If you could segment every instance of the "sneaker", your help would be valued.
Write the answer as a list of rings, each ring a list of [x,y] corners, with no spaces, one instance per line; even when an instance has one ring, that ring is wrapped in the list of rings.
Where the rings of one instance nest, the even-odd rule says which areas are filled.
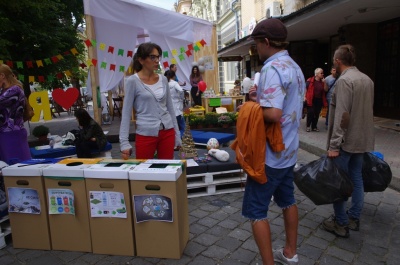
[[[281,264],[293,265],[297,265],[299,260],[297,254],[295,255],[291,258],[290,259],[285,256],[283,252],[283,248],[278,249],[273,251],[274,260],[275,262],[279,262]]]
[[[331,216],[333,217],[327,219],[322,222],[322,226],[323,226],[325,230],[334,234],[337,236],[347,238],[349,237],[349,227],[344,225],[341,225],[337,223],[334,216]]]
[[[359,219],[355,218],[349,217],[349,223],[348,228],[351,230],[355,231],[359,231],[360,222]]]

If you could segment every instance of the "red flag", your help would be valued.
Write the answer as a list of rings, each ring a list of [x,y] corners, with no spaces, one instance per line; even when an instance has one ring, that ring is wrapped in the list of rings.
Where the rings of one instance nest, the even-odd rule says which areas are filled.
[[[45,82],[44,76],[38,76],[38,81],[41,82]]]
[[[133,55],[133,51],[128,50],[127,55],[127,57],[131,57],[132,59]]]
[[[87,39],[87,40],[84,41],[86,45],[88,48],[92,46],[92,45],[91,41]]]
[[[7,61],[6,64],[11,68],[13,68],[13,62],[11,61]]]
[[[33,64],[32,61],[26,61],[27,67],[29,68],[33,68]]]
[[[194,44],[188,44],[188,49],[190,50],[194,50],[193,45]]]
[[[94,67],[95,66],[96,68],[97,64],[97,59],[92,59],[92,63]]]
[[[190,50],[188,50],[185,52],[188,57],[190,57],[192,54]]]
[[[110,64],[110,69],[111,71],[115,71],[116,65],[114,64]]]
[[[56,57],[58,56],[55,56],[51,57],[52,62],[55,63],[59,61],[60,60]]]
[[[204,40],[203,38],[200,42],[200,43],[203,47],[207,44]]]
[[[82,69],[86,68],[87,66],[85,63],[81,63],[80,66]]]
[[[167,61],[163,62],[163,64],[164,68],[168,68],[169,66],[168,62]]]
[[[63,78],[63,74],[61,73],[57,73],[56,76],[58,79],[62,79]]]
[[[114,50],[114,47],[113,46],[109,46],[108,51],[109,53],[113,54]]]

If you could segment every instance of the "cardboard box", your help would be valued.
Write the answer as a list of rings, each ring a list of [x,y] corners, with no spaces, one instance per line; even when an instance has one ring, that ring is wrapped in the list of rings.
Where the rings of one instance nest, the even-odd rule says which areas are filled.
[[[57,162],[60,164],[72,164],[70,163],[77,164],[79,163],[84,164],[96,164],[103,160],[103,158],[67,158]]]
[[[88,204],[92,246],[93,253],[100,254],[114,255],[135,256],[135,251],[134,232],[131,201],[130,200],[130,190],[128,176],[128,172],[134,168],[139,162],[133,164],[111,161],[107,163],[102,163],[91,166],[84,171],[86,186],[86,196],[88,196]]]
[[[79,164],[78,160],[73,162],[64,164],[55,164],[50,166],[43,170],[46,193],[46,198],[48,203],[49,213],[49,221],[51,241],[53,250],[61,250],[87,252],[92,252],[91,237],[90,233],[88,205],[86,193],[86,189],[84,177],[84,169],[89,167],[91,164]],[[75,162],[80,165],[73,166]]]
[[[144,168],[142,163],[133,170],[129,172],[130,185],[132,197],[136,250],[137,256],[160,258],[165,258],[180,259],[189,237],[188,204],[187,198],[186,163],[179,160],[148,160],[144,163],[156,165],[151,168],[148,164]],[[148,173],[148,168],[158,169]],[[169,167],[169,171],[164,170]]]
[[[51,246],[48,215],[47,210],[44,182],[42,176],[43,168],[48,167],[48,164],[38,164],[32,165],[16,164],[2,169],[6,188],[6,192],[9,203],[14,210],[9,211],[9,216],[12,232],[13,247],[18,248],[33,249],[50,250]],[[14,199],[17,193],[24,194],[23,200],[14,203]],[[40,213],[36,212],[40,209]]]

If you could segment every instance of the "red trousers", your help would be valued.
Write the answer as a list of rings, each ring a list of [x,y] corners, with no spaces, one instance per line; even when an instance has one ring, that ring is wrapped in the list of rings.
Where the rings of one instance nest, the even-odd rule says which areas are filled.
[[[174,128],[166,130],[160,130],[158,136],[145,136],[136,134],[135,138],[136,154],[136,159],[154,159],[155,150],[157,153],[157,159],[174,159],[175,132]]]

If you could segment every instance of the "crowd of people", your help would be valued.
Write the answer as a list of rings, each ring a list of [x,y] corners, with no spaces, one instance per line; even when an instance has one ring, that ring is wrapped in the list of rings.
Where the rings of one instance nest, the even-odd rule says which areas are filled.
[[[319,132],[318,122],[322,107],[328,107],[325,122],[328,133],[326,155],[333,160],[335,164],[349,175],[354,188],[349,209],[346,200],[335,202],[333,206],[334,216],[322,222],[322,227],[340,237],[349,237],[349,230],[359,231],[363,202],[362,162],[364,153],[374,150],[373,104],[374,96],[374,85],[371,79],[355,67],[356,54],[354,47],[348,44],[340,46],[335,51],[330,75],[324,79],[323,68],[316,68],[313,76],[305,80],[302,70],[290,56],[287,50],[287,29],[279,19],[265,19],[258,23],[251,34],[257,49],[259,59],[263,62],[259,82],[255,83],[247,75],[241,85],[239,81],[235,87],[241,89],[247,100],[259,104],[263,121],[266,127],[279,123],[279,131],[273,132],[282,138],[284,148],[279,152],[266,143],[263,165],[267,181],[261,183],[248,174],[243,200],[242,215],[250,220],[254,237],[264,264],[272,264],[276,261],[286,264],[298,264],[299,260],[297,253],[298,211],[294,194],[294,177],[293,170],[296,163],[299,146],[299,131],[304,103],[307,109],[306,132]],[[157,73],[162,53],[161,47],[155,43],[147,42],[139,45],[130,68],[124,79],[124,97],[119,136],[121,154],[123,159],[131,157],[133,150],[128,138],[132,112],[134,108],[136,118],[135,159],[173,159],[175,150],[182,145],[181,139],[185,125],[183,114],[184,88],[187,82],[180,82],[177,76],[177,65],[171,65],[164,75]],[[22,86],[7,65],[0,64],[0,160],[10,163],[31,159],[27,139],[27,132],[24,127],[23,115],[26,99]],[[76,143],[77,156],[84,158],[91,157],[91,149],[101,150],[106,145],[107,139],[99,124],[94,121],[86,110],[80,109],[74,113],[80,128],[80,136]],[[271,231],[268,219],[269,206],[272,198],[282,210],[286,237],[284,247],[273,250],[271,239]],[[189,79],[191,88],[190,92],[195,105],[202,105],[201,98],[202,92],[197,84],[204,79],[196,64],[192,67]]]

